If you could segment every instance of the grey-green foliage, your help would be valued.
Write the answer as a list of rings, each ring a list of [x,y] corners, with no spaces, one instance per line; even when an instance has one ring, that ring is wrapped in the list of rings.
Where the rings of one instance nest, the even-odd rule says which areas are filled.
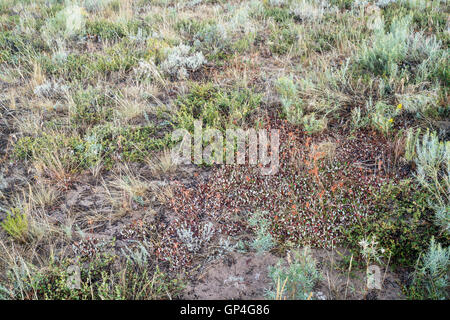
[[[188,77],[188,71],[195,71],[199,69],[202,65],[206,63],[206,59],[201,52],[197,52],[191,53],[191,47],[182,44],[178,46],[170,49],[169,50],[166,60],[161,64],[161,69],[166,73],[170,75],[179,79],[184,79]]]
[[[267,213],[265,212],[256,212],[250,217],[249,221],[249,225],[255,229],[256,233],[256,239],[252,242],[251,247],[259,253],[262,253],[268,251],[274,247],[274,242],[272,237],[269,231],[270,224],[269,220],[265,217]]]
[[[435,242],[434,238],[432,238],[429,249],[419,262],[414,275],[413,287],[415,291],[415,296],[425,299],[448,299],[448,275],[450,264],[450,247],[442,248],[441,244]]]
[[[319,117],[321,116],[316,116],[316,113],[313,113],[306,115],[302,118],[302,122],[305,132],[309,133],[310,134],[318,133],[326,129],[327,128],[327,124],[328,122],[326,117],[325,116]]]
[[[322,276],[316,265],[316,262],[312,256],[309,248],[305,247],[304,250],[295,252],[292,261],[289,261],[287,266],[283,264],[282,259],[274,266],[269,267],[269,276],[272,280],[274,289],[266,294],[272,299],[276,298],[283,299],[303,300],[310,299],[315,286]]]
[[[311,134],[323,131],[327,126],[327,118],[324,116],[318,116],[315,112],[305,115],[303,108],[303,102],[299,96],[298,84],[290,77],[280,77],[276,83],[276,90],[279,95],[283,113],[286,117],[288,121],[294,124],[302,124],[306,132]],[[307,89],[309,88],[316,89],[315,84],[309,81],[303,81],[302,85]]]
[[[417,93],[411,94],[404,94],[396,95],[398,101],[402,104],[404,111],[411,113],[418,113],[416,112],[422,113],[426,111],[432,107],[437,105],[438,101],[438,97],[437,90],[428,90]]]
[[[41,97],[50,98],[59,98],[64,97],[64,96],[68,89],[68,86],[60,84],[61,83],[55,82],[47,81],[42,84],[35,87],[34,90],[34,94]]]
[[[304,21],[308,21],[315,22],[319,21],[323,18],[324,14],[329,12],[333,10],[327,0],[297,0],[291,2],[290,9],[290,13],[294,15],[298,19]]]
[[[276,85],[276,90],[280,97],[283,112],[287,118],[289,122],[297,124],[301,123],[303,116],[302,100],[298,96],[298,90],[297,85],[292,78],[288,77],[282,77],[277,80]]]
[[[213,24],[207,26],[196,33],[194,37],[194,46],[197,50],[201,50],[207,52],[211,54],[216,54],[220,52],[225,52],[230,50],[230,38],[226,29],[223,24]]]
[[[416,146],[417,142],[419,139],[421,130],[420,129],[420,128],[416,130],[412,128],[408,128],[406,134],[405,147],[405,151],[404,158],[408,161],[412,161],[415,159],[416,155]]]
[[[0,285],[0,300],[10,300],[12,298],[12,294],[10,290],[4,286]]]
[[[434,202],[436,224],[440,226],[444,231],[448,232],[450,228],[450,212],[449,208],[450,204],[450,141],[440,142],[436,133],[427,131],[423,136],[421,141],[418,139],[416,143],[416,157],[415,161],[417,168],[416,178],[422,186],[433,194],[432,202]]]
[[[417,141],[416,146],[417,157],[415,161],[417,168],[417,179],[423,186],[433,193],[437,202],[442,205],[450,203],[450,141],[440,141],[436,133],[427,131],[423,136],[421,141]]]
[[[124,248],[125,249],[121,249],[122,255],[126,257],[128,262],[129,261],[141,268],[143,268],[147,266],[149,259],[150,255],[148,251],[149,244],[144,240],[143,242],[135,241],[137,245],[136,244],[136,248],[129,248],[126,244]]]
[[[68,38],[80,33],[83,33],[85,29],[85,12],[83,8],[77,5],[70,5],[58,12],[57,12],[55,16],[47,20],[43,27],[41,29],[41,34],[43,39],[51,46],[60,43]]]
[[[357,59],[359,64],[362,68],[371,72],[377,75],[387,75],[391,77],[401,76],[399,67],[410,66],[410,70],[416,74],[415,82],[420,83],[427,80],[436,73],[438,69],[446,60],[449,53],[441,48],[441,42],[437,40],[434,36],[429,37],[420,32],[414,32],[411,27],[412,16],[405,16],[395,19],[392,23],[389,32],[385,32],[383,28],[378,28],[375,32],[374,37],[363,46],[362,50]]]
[[[441,42],[434,36],[429,37],[420,32],[409,35],[407,42],[407,54],[406,61],[411,65],[417,65],[416,74],[416,83],[421,83],[428,80],[432,75],[436,73],[438,69],[448,58],[448,50],[441,50]]]
[[[450,205],[439,205],[435,207],[435,222],[441,229],[449,234],[450,234]]]
[[[397,64],[405,59],[408,49],[407,41],[410,33],[410,29],[411,17],[407,16],[393,21],[389,32],[385,33],[383,28],[377,29],[375,32],[374,38],[367,42],[358,58],[358,61],[361,67],[376,74],[380,75],[384,74],[391,75],[397,72]]]

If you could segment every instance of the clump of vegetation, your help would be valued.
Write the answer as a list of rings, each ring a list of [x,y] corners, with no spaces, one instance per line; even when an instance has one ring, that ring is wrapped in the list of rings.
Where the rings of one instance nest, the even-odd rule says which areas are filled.
[[[230,38],[227,30],[223,25],[219,24],[213,24],[199,30],[195,35],[193,39],[195,48],[204,52],[206,52],[208,59],[224,59],[230,55],[232,46]]]
[[[450,200],[449,194],[450,186],[450,141],[440,142],[435,132],[431,133],[427,131],[423,136],[421,141],[417,140],[416,147],[417,156],[415,160],[417,167],[417,173],[416,177],[420,184],[432,194],[434,199],[429,201],[434,202],[435,216],[435,223],[442,228],[442,230],[448,234],[450,227],[450,212],[449,208]]]
[[[338,297],[340,278],[346,278],[345,297],[368,298],[365,282],[352,274],[365,274],[373,262],[385,266],[385,278],[401,284],[402,289],[390,285],[375,293],[382,299],[394,291],[399,298],[426,299],[448,299],[448,263],[450,198],[449,91],[450,76],[448,46],[450,42],[447,1],[416,0],[249,0],[235,1],[213,0],[100,0],[31,1],[7,0],[0,1],[0,288],[1,299],[155,299],[205,297],[198,276],[208,283],[215,267],[236,270],[218,259],[243,266],[265,264],[254,276],[272,279],[270,299],[310,299],[324,297],[313,289],[328,288],[327,297]],[[223,148],[205,149],[203,162],[179,164],[174,161],[172,131],[199,132],[197,124],[202,123],[203,142],[223,142],[229,128],[239,135],[232,154],[239,164],[210,164],[209,150],[217,157]],[[275,264],[273,258],[302,247],[320,248],[321,263],[316,265],[310,251],[287,255],[287,262]],[[320,275],[329,264],[321,253],[338,251],[342,259],[323,279]],[[255,297],[260,291],[230,287],[231,298]],[[262,128],[270,135],[267,151],[262,133],[256,146],[249,137]],[[120,240],[103,246],[99,238]],[[228,275],[223,279],[241,279],[240,275]],[[189,291],[183,289],[184,282],[190,282]],[[245,135],[245,153],[240,147]],[[251,286],[265,282],[251,280]]]
[[[410,297],[414,299],[430,299],[441,300],[448,299],[448,272],[450,264],[450,248],[448,247],[444,248],[432,238],[428,249],[418,262],[418,264],[414,274],[413,284],[410,290]]]
[[[158,137],[157,134],[158,129],[153,126],[147,126],[135,128],[130,126],[126,127],[115,128],[110,124],[106,124],[101,126],[96,126],[82,137],[80,136],[66,136],[62,134],[46,133],[38,137],[24,137],[19,139],[15,146],[14,153],[18,159],[28,159],[34,161],[41,161],[47,166],[53,166],[73,172],[78,172],[96,165],[99,161],[103,161],[107,168],[111,166],[114,161],[118,159],[123,159],[127,161],[145,161],[148,152],[155,150],[162,149],[170,144],[170,135],[166,134]],[[59,153],[54,153],[55,147]]]
[[[448,59],[445,52],[441,48],[441,43],[433,37],[429,38],[420,33],[411,33],[411,16],[405,16],[394,19],[391,24],[389,32],[385,32],[382,25],[375,32],[373,41],[363,47],[357,61],[362,69],[370,72],[375,75],[382,76],[390,78],[401,77],[405,74],[411,73],[415,75],[416,83],[429,80],[436,79],[441,63]]]
[[[311,134],[321,132],[327,128],[327,121],[326,117],[317,116],[316,113],[305,114],[302,100],[299,96],[297,85],[291,78],[283,78],[278,79],[276,86],[277,91],[280,96],[283,114],[289,122],[296,124],[302,125],[305,131]]]
[[[313,296],[313,291],[315,286],[322,276],[317,268],[315,260],[311,255],[310,251],[307,247],[302,250],[294,252],[293,257],[289,256],[287,266],[283,265],[283,261],[279,261],[277,265],[273,267],[269,267],[269,275],[272,280],[275,289],[268,292],[268,297],[272,299],[285,300],[283,299],[298,300],[311,300]]]
[[[80,258],[76,261],[69,259],[62,261],[52,260],[46,270],[30,269],[19,265],[17,270],[11,270],[8,275],[11,281],[15,282],[15,287],[11,289],[3,288],[0,297],[8,299],[16,299],[21,298],[44,300],[130,300],[169,299],[177,297],[183,285],[178,279],[170,280],[157,266],[154,271],[150,271],[148,264],[148,255],[144,255],[143,260],[134,260],[133,255],[129,255],[126,260],[121,262],[123,267],[120,271],[114,270],[113,265],[120,257],[106,252],[100,252],[90,258]]]
[[[289,121],[293,123],[299,123],[303,117],[302,101],[298,96],[297,84],[292,79],[284,77],[278,79],[276,86],[277,91],[280,96],[283,112],[286,116]]]
[[[88,13],[83,8],[77,5],[70,5],[58,12],[56,14],[53,18],[48,19],[45,24],[41,29],[41,33],[44,40],[45,39],[49,45],[53,45],[59,41],[63,41],[70,37],[80,34],[83,34],[85,30],[86,21],[85,17]]]
[[[272,235],[270,233],[270,222],[265,216],[265,212],[257,212],[250,217],[249,221],[249,225],[255,229],[256,234],[256,238],[251,245],[257,252],[262,253],[268,251],[274,247],[274,243]]]
[[[386,104],[382,102],[378,102],[373,108],[373,112],[371,114],[371,122],[374,129],[378,130],[384,134],[387,135],[391,133],[393,127],[395,114],[397,109],[394,107]]]
[[[1,222],[0,225],[10,236],[19,241],[24,242],[27,240],[29,233],[29,223],[26,214],[21,212],[19,208],[13,208],[7,212],[7,216],[4,221]]]
[[[111,94],[104,90],[99,88],[89,88],[87,89],[79,90],[72,96],[73,102],[72,120],[75,125],[84,128],[98,124],[102,122],[111,120],[116,100],[114,98]]]
[[[417,167],[417,179],[421,185],[433,194],[436,202],[440,205],[449,204],[450,202],[450,148],[450,141],[440,142],[436,133],[427,131],[423,136],[421,140],[417,141],[416,147],[417,157],[415,160]]]
[[[272,31],[270,35],[269,41],[269,47],[272,53],[279,55],[283,55],[288,53],[295,52],[297,49],[296,43],[298,39],[298,34],[295,28],[290,24],[285,25],[277,26],[272,27]]]
[[[211,83],[201,85],[194,85],[190,93],[176,101],[178,110],[174,119],[179,127],[184,128],[192,132],[194,128],[194,121],[202,119],[204,126],[223,130],[230,127],[242,125],[248,118],[252,111],[256,110],[261,102],[261,96],[252,92],[251,89],[240,89],[227,91],[219,89]]]
[[[161,69],[166,73],[175,78],[180,79],[184,79],[188,78],[188,71],[193,72],[197,71],[200,67],[206,63],[206,60],[201,52],[196,52],[191,55],[191,47],[184,45],[180,45],[169,50],[166,60],[161,63]]]
[[[429,193],[414,186],[413,181],[404,181],[397,185],[388,185],[384,186],[377,202],[377,209],[378,213],[369,218],[367,222],[360,225],[356,225],[348,230],[349,235],[349,239],[355,239],[355,243],[367,237],[375,236],[379,241],[380,246],[386,250],[386,255],[391,255],[391,260],[395,266],[404,266],[413,267],[420,254],[426,250],[432,237],[435,237],[441,241],[448,242],[448,238],[440,233],[439,227],[434,224],[432,204],[429,203]]]

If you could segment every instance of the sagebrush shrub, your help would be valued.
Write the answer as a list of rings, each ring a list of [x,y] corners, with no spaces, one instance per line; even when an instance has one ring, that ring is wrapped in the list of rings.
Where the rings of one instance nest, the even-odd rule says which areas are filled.
[[[304,21],[311,21],[313,22],[321,20],[326,12],[329,10],[329,3],[323,0],[319,1],[301,0],[291,2],[290,13],[293,14],[296,19]]]
[[[190,93],[183,97],[180,97],[176,102],[178,109],[175,115],[175,120],[179,126],[193,132],[194,125],[194,121],[202,119],[206,127],[224,130],[243,123],[247,118],[259,105],[261,101],[261,95],[256,94],[249,89],[241,89],[226,91],[220,90],[211,83],[207,83],[202,85],[195,85],[192,89]]]
[[[277,80],[276,87],[277,92],[280,96],[281,106],[282,104],[282,110],[287,119],[292,123],[299,124],[303,118],[303,114],[302,101],[298,96],[298,90],[297,85],[292,78],[282,77]]]
[[[42,97],[49,98],[59,98],[63,97],[66,93],[68,89],[68,86],[60,84],[56,82],[47,81],[42,84],[35,87],[34,90],[34,94],[35,94]]]
[[[435,242],[433,237],[428,250],[420,261],[414,275],[414,279],[412,289],[412,294],[413,298],[430,299],[448,299],[448,275],[450,264],[450,247],[442,248],[441,244]]]
[[[411,128],[406,131],[405,149],[404,158],[408,161],[412,161],[415,159],[416,155],[416,145],[419,138],[421,132],[420,128],[416,130],[415,130]]]
[[[227,30],[224,25],[220,24],[213,24],[199,30],[194,37],[194,47],[198,50],[204,51],[206,53],[212,55],[221,55],[225,54],[229,52],[231,48],[231,41]]]
[[[268,251],[274,247],[275,245],[272,235],[270,233],[270,221],[266,217],[266,212],[255,212],[249,220],[249,225],[255,229],[256,234],[256,238],[251,245],[258,253],[262,253]]]
[[[450,234],[450,205],[437,205],[435,208],[435,221],[436,225],[440,227],[442,230],[448,234]]]
[[[45,24],[41,29],[41,34],[48,44],[51,45],[61,39],[64,40],[77,34],[83,33],[85,29],[86,21],[85,17],[86,15],[85,9],[77,5],[70,5],[65,8],[57,13],[54,17],[47,20]]]
[[[363,70],[367,70],[376,75],[383,76],[387,76],[391,78],[399,77],[402,72],[406,71],[415,75],[412,82],[418,83],[439,78],[439,68],[446,61],[449,53],[442,49],[441,42],[437,40],[435,36],[426,36],[421,32],[414,32],[412,28],[412,16],[408,15],[403,17],[393,19],[389,32],[384,32],[383,26],[377,29],[372,40],[364,45],[361,52],[357,58],[358,63]]]
[[[442,205],[450,203],[450,141],[440,141],[436,133],[427,131],[423,136],[421,141],[417,141],[416,148],[417,157],[415,161],[417,168],[417,172],[416,177],[421,185],[430,191],[435,197],[436,202]]]
[[[436,133],[427,131],[423,136],[421,141],[418,139],[416,143],[416,157],[415,161],[417,168],[416,178],[422,186],[432,193],[434,199],[429,199],[435,203],[435,221],[437,225],[441,227],[444,231],[448,232],[449,228],[450,214],[449,206],[450,202],[450,141],[440,142]]]
[[[206,63],[206,60],[202,53],[200,52],[191,53],[191,47],[182,44],[178,46],[170,49],[169,50],[166,60],[161,63],[161,69],[166,73],[175,78],[182,79],[188,78],[189,72],[197,71],[200,67]]]
[[[423,113],[430,109],[438,104],[438,95],[436,90],[429,90],[416,93],[409,93],[396,95],[397,99],[401,104],[404,111],[412,113],[416,113],[418,112]]]
[[[406,16],[400,19],[394,20],[388,33],[384,32],[383,28],[379,29],[375,31],[374,39],[364,46],[358,58],[358,62],[361,67],[377,75],[388,75],[395,74],[398,67],[397,64],[404,60],[408,51],[408,46],[407,42],[410,32],[411,17]]]
[[[316,262],[312,256],[310,251],[307,247],[300,252],[295,252],[292,261],[289,261],[288,266],[283,265],[282,261],[279,261],[276,266],[269,267],[269,276],[272,280],[273,286],[276,289],[268,292],[268,297],[274,299],[281,299],[304,300],[311,298],[315,286],[322,277],[319,270],[317,269]]]

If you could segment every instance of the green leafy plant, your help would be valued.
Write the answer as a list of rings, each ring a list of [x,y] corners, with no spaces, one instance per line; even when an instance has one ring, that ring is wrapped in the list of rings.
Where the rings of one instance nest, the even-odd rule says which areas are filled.
[[[14,239],[22,242],[26,242],[28,238],[29,234],[29,223],[28,218],[25,213],[23,213],[17,208],[13,208],[7,212],[7,217],[0,224],[3,229]]]
[[[275,289],[267,293],[268,297],[272,299],[281,299],[304,300],[311,299],[313,292],[315,286],[322,276],[317,268],[315,260],[312,256],[309,248],[305,247],[302,251],[295,252],[293,257],[288,259],[288,264],[286,267],[281,260],[276,264],[278,265],[269,268],[269,276],[272,280],[273,285]]]
[[[228,91],[220,90],[211,83],[199,85],[194,85],[190,93],[178,99],[176,102],[178,109],[174,119],[178,126],[186,129],[191,132],[193,132],[195,120],[203,119],[203,125],[210,128],[215,128],[220,130],[224,130],[230,127],[241,125],[255,109],[259,107],[261,100],[261,96],[252,92],[250,89],[242,88]]]
[[[438,226],[435,225],[433,217],[434,208],[428,201],[430,194],[417,186],[412,180],[405,180],[396,185],[390,184],[383,186],[379,195],[377,195],[377,213],[371,217],[364,223],[358,224],[346,230],[347,237],[347,241],[354,245],[363,240],[374,236],[378,239],[379,245],[386,250],[386,255],[390,254],[392,262],[394,266],[407,266],[412,267],[421,253],[427,248],[430,240],[433,236],[446,244],[450,239],[441,233]]]
[[[255,229],[256,234],[256,238],[251,245],[257,252],[262,253],[268,251],[273,248],[275,244],[272,236],[270,233],[270,220],[264,217],[267,215],[263,212],[256,212],[250,217],[249,221],[249,225]]]

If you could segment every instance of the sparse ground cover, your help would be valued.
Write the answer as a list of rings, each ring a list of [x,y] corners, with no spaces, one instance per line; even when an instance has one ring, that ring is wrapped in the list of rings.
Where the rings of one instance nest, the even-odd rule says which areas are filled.
[[[449,8],[446,0],[389,0],[384,1],[320,0],[191,0],[103,0],[99,1],[4,0],[0,1],[0,299],[256,299],[448,299],[450,195]],[[280,134],[279,167],[275,175],[262,175],[259,165],[175,164],[171,156],[171,133],[178,128],[193,133],[196,120],[201,120],[205,129],[278,129]],[[381,290],[368,286],[367,277],[373,265],[381,272]]]

